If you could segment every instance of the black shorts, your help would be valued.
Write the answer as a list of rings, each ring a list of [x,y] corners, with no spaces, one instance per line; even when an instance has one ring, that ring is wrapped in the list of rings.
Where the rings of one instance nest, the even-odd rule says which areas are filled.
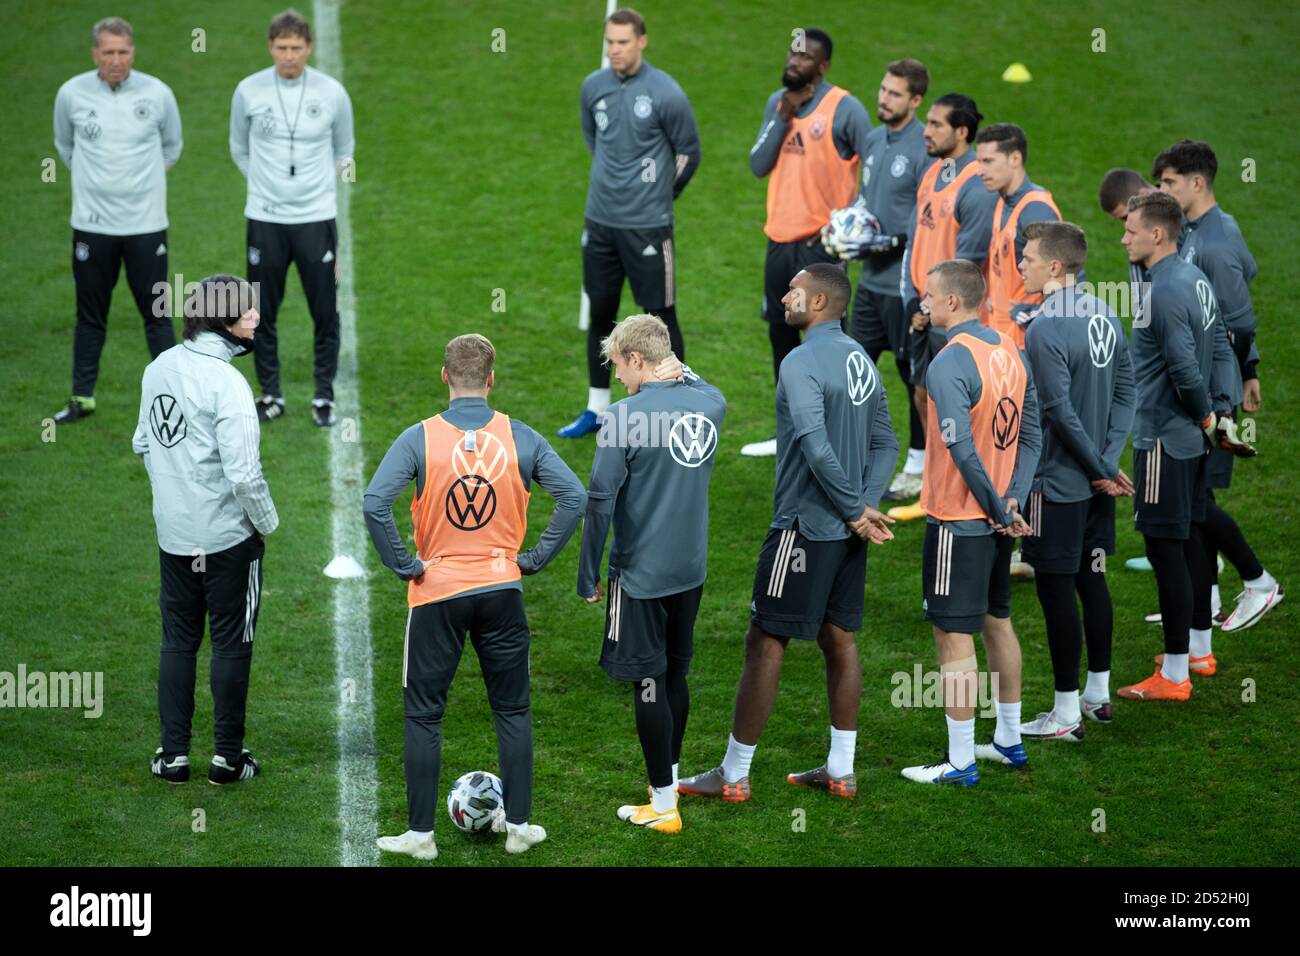
[[[974,633],[983,630],[985,615],[1004,619],[1010,617],[1011,601],[1010,563],[1013,546],[1013,538],[995,533],[973,536],[955,535],[943,525],[927,521],[924,541],[923,568],[924,618],[942,630],[957,633]]]
[[[926,374],[933,359],[946,344],[946,336],[930,327],[922,331],[909,330],[908,337],[911,365],[911,383],[924,387]]]
[[[761,548],[752,591],[751,622],[772,636],[816,640],[823,624],[828,623],[847,631],[856,631],[862,626],[867,556],[866,543],[854,535],[844,539],[824,541],[806,539],[796,528],[786,529],[771,528]]]
[[[618,577],[608,581],[605,632],[599,663],[611,678],[621,681],[637,681],[665,674],[671,664],[675,671],[686,673],[693,653],[693,631],[702,596],[703,584],[689,590],[655,598],[641,599],[624,594]]]
[[[1211,489],[1225,489],[1230,487],[1235,456],[1223,449],[1215,447],[1209,452],[1205,475],[1206,486]]]
[[[1075,502],[1051,502],[1039,491],[1030,494],[1025,517],[1034,532],[1021,541],[1024,560],[1041,573],[1073,575],[1080,571],[1085,560],[1090,563],[1096,560],[1098,554],[1113,555],[1116,549],[1115,498],[1105,493],[1095,493],[1090,498]]]
[[[785,312],[782,300],[788,292],[790,280],[810,264],[822,262],[844,266],[840,260],[826,252],[821,244],[819,233],[808,239],[782,243],[768,239],[764,277],[764,298],[761,313],[762,318],[771,323],[783,324]]]
[[[859,285],[855,293],[848,332],[874,360],[882,351],[889,351],[901,362],[900,368],[910,367],[910,320],[904,316],[903,302],[900,297],[877,292]]]
[[[675,253],[672,226],[638,229],[613,228],[587,219],[582,237],[584,290],[592,301],[620,298],[625,277],[630,284],[635,301],[644,312],[654,312],[675,305]]]
[[[1182,540],[1189,538],[1190,523],[1204,521],[1207,501],[1206,471],[1208,456],[1203,454],[1191,459],[1174,459],[1164,451],[1162,443],[1158,439],[1152,449],[1134,449],[1134,520],[1136,529],[1146,536]]]

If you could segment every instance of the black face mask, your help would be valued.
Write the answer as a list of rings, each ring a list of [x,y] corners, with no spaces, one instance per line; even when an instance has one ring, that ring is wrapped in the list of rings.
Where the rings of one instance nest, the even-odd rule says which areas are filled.
[[[212,331],[238,349],[234,353],[234,357],[240,356],[251,353],[253,349],[253,340],[239,337],[235,335],[227,329],[217,329]]]

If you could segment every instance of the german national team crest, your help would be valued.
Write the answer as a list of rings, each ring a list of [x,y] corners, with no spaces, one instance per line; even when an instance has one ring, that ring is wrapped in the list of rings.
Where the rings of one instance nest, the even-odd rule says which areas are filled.
[[[859,351],[849,352],[846,362],[846,368],[849,396],[853,405],[857,406],[861,405],[869,399],[875,391],[877,383],[873,368],[865,354]]]
[[[95,141],[100,137],[102,130],[99,124],[93,121],[88,121],[83,127],[83,134],[87,140]]]
[[[894,178],[898,178],[904,175],[907,170],[908,160],[906,156],[902,155],[898,155],[894,158],[889,171]]]
[[[314,120],[320,117],[322,110],[322,104],[318,101],[310,101],[305,108],[305,112],[308,118]]]
[[[815,140],[820,140],[826,131],[826,123],[824,117],[815,114],[812,119],[810,125],[810,135]]]
[[[156,440],[164,447],[171,448],[185,437],[187,432],[187,424],[178,402],[172,395],[161,394],[156,396],[151,404],[149,417],[151,429]]]
[[[635,116],[641,119],[645,119],[651,116],[652,110],[652,100],[650,96],[642,94],[636,97],[633,109]]]
[[[954,207],[954,200],[946,196],[941,202],[941,213],[946,219],[952,215]]]
[[[1113,325],[1103,315],[1093,315],[1089,320],[1088,334],[1090,357],[1093,365],[1098,368],[1107,368],[1110,364],[1115,350],[1117,339],[1117,334]]]
[[[140,121],[146,121],[150,118],[152,111],[152,105],[150,101],[146,99],[138,99],[133,105],[133,115]]]
[[[608,127],[608,115],[603,111],[597,111],[594,115],[594,120],[599,131],[603,132]]]
[[[248,246],[248,261],[250,265],[255,266],[260,265],[260,250],[256,247]]]
[[[87,243],[82,241],[77,241],[75,245],[74,253],[76,260],[83,262],[88,261],[90,254],[90,249]]]
[[[264,135],[269,136],[275,132],[276,126],[275,118],[271,112],[268,110],[260,115],[259,123],[261,131]]]

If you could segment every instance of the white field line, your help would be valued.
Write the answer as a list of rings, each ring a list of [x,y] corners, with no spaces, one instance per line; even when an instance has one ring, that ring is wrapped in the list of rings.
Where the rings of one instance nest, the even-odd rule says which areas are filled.
[[[371,654],[372,645],[367,577],[333,580],[333,608],[336,665],[339,816],[341,829],[340,863],[345,866],[377,866],[377,782]],[[350,183],[340,182],[338,190],[338,299],[340,318],[340,356],[335,388],[341,422],[330,430],[329,468],[332,510],[332,555],[350,555],[364,568],[370,545],[361,510],[363,479],[352,238],[349,213]],[[340,0],[314,0],[315,52],[318,68],[342,82],[343,72],[339,18]],[[349,417],[356,427],[344,429]]]
[[[579,322],[577,327],[582,331],[586,331],[590,324],[590,301],[584,286],[581,290]],[[602,20],[601,59],[601,70],[609,65],[608,57],[605,51],[603,25]],[[607,0],[605,17],[606,19],[615,12],[617,0]]]

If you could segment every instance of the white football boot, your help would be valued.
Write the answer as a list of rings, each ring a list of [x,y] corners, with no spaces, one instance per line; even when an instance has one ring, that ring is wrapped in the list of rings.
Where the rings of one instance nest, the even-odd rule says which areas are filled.
[[[381,836],[375,841],[378,848],[387,852],[406,854],[420,860],[430,861],[436,859],[438,853],[432,832],[423,838],[409,830],[398,836]]]
[[[1243,630],[1254,625],[1270,610],[1282,601],[1284,593],[1279,583],[1274,581],[1273,587],[1266,589],[1245,588],[1237,599],[1237,605],[1221,627],[1225,633]]]
[[[1054,711],[1040,713],[1033,721],[1022,723],[1020,729],[1022,738],[1041,740],[1060,740],[1070,742],[1082,741],[1085,735],[1082,714],[1078,720],[1072,723],[1066,723],[1058,719]]]

